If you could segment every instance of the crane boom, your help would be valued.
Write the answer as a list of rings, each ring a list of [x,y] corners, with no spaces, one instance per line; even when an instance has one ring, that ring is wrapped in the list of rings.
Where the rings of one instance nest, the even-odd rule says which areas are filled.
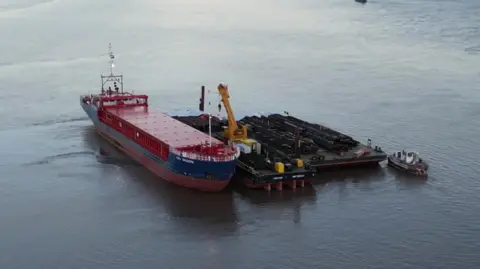
[[[224,106],[227,113],[228,123],[228,127],[226,131],[226,137],[230,140],[248,139],[247,138],[247,127],[242,125],[240,129],[238,125],[235,118],[229,101],[229,97],[228,86],[227,86],[223,84],[219,84],[217,88],[220,94],[221,98],[221,100]]]
[[[221,84],[218,85],[218,90],[220,94],[221,98],[221,100],[224,106],[227,113],[228,124],[228,128],[231,129],[232,133],[237,129],[238,129],[237,123],[230,105],[229,98],[228,86]]]

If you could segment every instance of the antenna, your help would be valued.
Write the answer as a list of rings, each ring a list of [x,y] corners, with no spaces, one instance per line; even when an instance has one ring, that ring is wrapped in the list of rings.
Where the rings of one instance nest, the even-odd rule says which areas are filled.
[[[109,52],[110,62],[109,60],[110,66],[110,75],[113,75],[113,69],[115,66],[115,62],[114,64],[115,57],[112,51],[112,46],[110,42],[109,45]]]
[[[115,66],[115,58],[116,58],[112,51],[112,46],[110,42],[109,44],[109,54],[110,74],[107,76],[101,75],[102,85],[102,92],[105,91],[105,86],[107,82],[113,82],[115,90],[119,93],[123,94],[124,93],[123,89],[124,89],[123,79],[123,75],[114,75],[113,73],[113,69]],[[117,83],[121,84],[119,86],[119,87],[115,84]]]
[[[210,112],[209,114],[209,147],[213,146],[212,145],[212,135],[211,122],[212,116]]]

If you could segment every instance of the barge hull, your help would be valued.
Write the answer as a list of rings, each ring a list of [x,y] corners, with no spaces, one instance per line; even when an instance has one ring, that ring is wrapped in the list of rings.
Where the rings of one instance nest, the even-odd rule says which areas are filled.
[[[90,106],[82,103],[82,107],[94,124],[96,130],[103,138],[136,161],[144,166],[153,173],[163,179],[178,186],[190,188],[202,191],[212,192],[216,192],[220,191],[226,187],[230,181],[231,176],[226,180],[207,180],[203,178],[199,179],[177,173],[168,168],[168,164],[152,154],[148,151],[129,139],[119,132],[101,122],[98,118],[95,110]]]
[[[282,190],[284,186],[288,186],[291,189],[295,189],[298,187],[302,188],[308,185],[311,185],[315,174],[316,173],[308,171],[302,172],[291,172],[279,173],[271,171],[255,170],[240,161],[237,161],[237,171],[241,173],[238,177],[234,177],[234,181],[244,187],[251,189],[266,189],[268,192],[272,189]]]
[[[286,181],[270,182],[258,183],[253,180],[249,179],[246,179],[243,183],[244,186],[251,189],[265,189],[269,191],[273,188],[277,189],[278,190],[283,190],[283,186],[287,186],[292,189],[297,189],[295,188],[300,187],[302,188],[308,185],[312,185],[312,179],[306,179],[298,180]]]
[[[96,130],[98,134],[125,154],[129,156],[156,175],[169,182],[179,186],[209,192],[215,192],[223,190],[228,184],[230,182],[225,180],[221,181],[206,181],[202,179],[195,179],[194,177],[184,176],[173,172],[165,165],[159,164],[150,158],[132,148],[129,147],[110,137],[105,129],[105,126],[95,126]]]
[[[313,171],[295,171],[279,173],[278,172],[263,170],[255,170],[251,167],[238,160],[237,163],[237,167],[241,169],[244,172],[248,174],[251,179],[252,184],[257,184],[272,183],[280,181],[285,182],[299,180],[309,180],[316,175]]]
[[[327,161],[320,163],[316,164],[312,164],[311,166],[317,168],[317,170],[321,170],[329,168],[340,168],[353,167],[370,166],[374,166],[385,160],[385,159],[380,157],[378,158],[367,159],[355,160],[335,160]]]

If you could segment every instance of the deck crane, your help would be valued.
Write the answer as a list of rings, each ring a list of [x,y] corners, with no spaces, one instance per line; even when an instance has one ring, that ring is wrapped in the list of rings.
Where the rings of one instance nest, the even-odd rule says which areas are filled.
[[[228,121],[228,126],[224,134],[227,139],[231,141],[246,140],[247,138],[247,126],[242,125],[238,126],[232,110],[230,105],[229,98],[228,86],[223,84],[219,84],[217,88],[221,97],[221,100],[224,106],[227,113]]]

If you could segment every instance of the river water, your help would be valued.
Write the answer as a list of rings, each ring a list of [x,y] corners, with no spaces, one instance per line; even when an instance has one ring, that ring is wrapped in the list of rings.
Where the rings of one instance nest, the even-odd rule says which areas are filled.
[[[126,0],[0,0],[0,115],[0,267],[9,269],[52,268],[387,268],[480,268],[480,197],[480,144],[478,139],[480,106],[480,2],[473,0],[371,1],[364,6],[349,0],[300,1]],[[94,133],[92,126],[78,104],[78,95],[99,91],[100,73],[108,73],[108,45],[110,41],[117,56],[116,72],[125,74],[125,88],[151,95],[151,105],[165,111],[196,107],[201,84],[213,91],[219,82],[229,83],[233,108],[238,115],[254,112],[281,112],[285,110],[298,117],[324,124],[349,134],[362,141],[370,138],[388,152],[406,148],[418,150],[431,164],[429,180],[414,179],[387,168],[321,174],[319,180],[333,180],[329,184],[317,183],[311,188],[280,192],[248,191],[231,188],[220,194],[202,194],[173,186],[160,180],[116,151]],[[218,97],[211,93],[212,110],[216,108]]]

